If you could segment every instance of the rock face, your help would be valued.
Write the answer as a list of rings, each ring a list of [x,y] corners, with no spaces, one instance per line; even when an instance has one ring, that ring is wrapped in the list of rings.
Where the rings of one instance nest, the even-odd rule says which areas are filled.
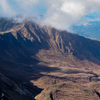
[[[32,96],[39,100],[64,100],[67,98],[66,100],[71,100],[70,97],[73,100],[81,100],[79,99],[86,100],[94,100],[99,98],[96,93],[95,91],[99,91],[96,86],[99,84],[100,59],[100,42],[95,40],[88,39],[79,35],[70,33],[66,31],[60,31],[46,26],[42,27],[32,22],[27,20],[23,23],[22,24],[18,24],[12,23],[10,27],[9,25],[10,22],[5,20],[6,24],[0,19],[2,23],[0,25],[0,31],[1,29],[0,36],[0,74],[1,72],[0,77],[1,94],[2,96],[2,92],[8,100],[12,100],[9,98],[11,97],[15,100],[21,99],[18,100],[23,100],[26,98],[26,100],[33,100]],[[63,85],[64,83],[67,84],[72,84],[72,87],[67,87],[67,85]],[[90,95],[88,95],[84,93],[88,91]],[[98,82],[95,84],[91,84],[91,82]],[[75,85],[75,92],[73,89]],[[85,91],[86,87],[87,88],[89,89]],[[82,87],[78,87],[79,84]],[[82,99],[82,95],[83,95],[83,99]],[[93,93],[95,96],[92,95]],[[18,95],[19,93],[20,97]],[[62,94],[64,93],[65,95]],[[7,94],[8,96],[5,95]]]
[[[88,39],[83,37],[76,34],[72,34],[65,31],[60,31],[53,28],[45,27],[41,28],[37,25],[34,23],[27,21],[29,22],[26,22],[19,28],[15,30],[14,31],[15,27],[12,28],[8,33],[4,32],[5,33],[0,34],[0,57],[2,58],[11,59],[11,61],[25,63],[31,63],[31,61],[33,62],[32,58],[29,56],[33,56],[39,53],[39,51],[43,50],[47,51],[47,50],[51,51],[57,55],[71,56],[70,59],[71,59],[70,62],[72,59],[76,59],[75,60],[74,64],[76,61],[77,63],[80,61],[88,60],[90,62],[97,63],[95,64],[100,64],[100,49],[99,51],[100,46],[100,42],[98,41]],[[85,67],[87,65],[86,63]]]

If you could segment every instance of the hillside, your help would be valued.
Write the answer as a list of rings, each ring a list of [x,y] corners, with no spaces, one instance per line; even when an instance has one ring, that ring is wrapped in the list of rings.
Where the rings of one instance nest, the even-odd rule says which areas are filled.
[[[100,68],[100,42],[95,40],[93,40],[80,36],[79,35],[70,33],[66,31],[61,31],[47,26],[41,27],[35,23],[27,20],[23,23],[19,24],[14,24],[10,26],[9,25],[9,21],[5,24],[0,24],[1,29],[0,36],[0,73],[15,83],[19,87],[20,85],[28,91],[30,92],[31,96],[33,95],[36,97],[34,98],[29,98],[29,100],[35,99],[38,100],[65,100],[65,98],[67,98],[66,100],[81,100],[94,100],[99,100],[99,96],[98,94],[100,90],[99,86],[100,80],[99,74]],[[17,97],[23,100],[22,97],[14,96],[13,100]],[[6,94],[12,97],[11,94],[7,94],[7,92],[6,93]],[[10,91],[9,88],[7,91]],[[0,79],[2,79],[1,76]],[[17,96],[16,92],[15,93]]]

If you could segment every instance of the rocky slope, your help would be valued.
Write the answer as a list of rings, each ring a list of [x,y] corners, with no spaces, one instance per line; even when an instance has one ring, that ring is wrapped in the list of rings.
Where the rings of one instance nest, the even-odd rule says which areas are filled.
[[[5,100],[19,100],[17,99],[22,100],[35,100],[32,98],[33,96],[28,90],[23,87],[20,86],[22,85],[19,85],[12,81],[8,78],[4,76],[4,75],[0,73],[0,91],[1,97],[2,99],[0,100],[4,99]]]
[[[86,100],[95,100],[95,99],[99,100],[99,94],[98,96],[99,90],[99,86],[100,57],[100,42],[95,40],[88,39],[79,35],[70,33],[66,31],[60,31],[46,26],[42,27],[34,23],[27,20],[24,23],[11,25],[11,27],[7,26],[9,22],[6,24],[1,24],[2,28],[1,27],[0,38],[0,72],[3,74],[0,74],[6,81],[1,80],[1,90],[4,94],[11,95],[12,93],[10,89],[14,88],[13,89],[13,90],[16,96],[13,97],[13,99],[19,98],[22,100],[24,99],[23,96],[20,97],[16,94],[20,93],[19,89],[20,90],[24,91],[28,90],[31,95],[36,96],[35,99],[40,100],[81,100],[79,99]],[[11,84],[10,86],[8,85],[2,85],[3,83],[4,81],[4,84]],[[15,84],[16,85],[18,90],[16,93]],[[31,96],[26,97],[25,95],[26,100]],[[4,30],[3,27],[7,27]],[[67,85],[71,83],[71,86]],[[4,92],[5,89],[8,92]],[[20,85],[22,86],[20,89]],[[7,81],[10,80],[9,82]],[[88,92],[90,93],[85,93]],[[32,97],[31,100],[33,99]]]

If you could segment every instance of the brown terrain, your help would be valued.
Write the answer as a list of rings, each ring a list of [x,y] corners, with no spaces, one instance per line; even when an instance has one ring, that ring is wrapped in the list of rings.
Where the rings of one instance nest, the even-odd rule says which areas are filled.
[[[25,22],[21,24],[20,23],[16,24],[11,22],[4,19],[0,19],[1,22],[0,27],[0,82],[0,88],[1,100],[14,100],[100,100],[100,42],[95,40],[93,40],[80,36],[79,35],[70,33],[66,31],[60,31],[46,26],[42,27],[34,23],[27,20],[23,21]]]

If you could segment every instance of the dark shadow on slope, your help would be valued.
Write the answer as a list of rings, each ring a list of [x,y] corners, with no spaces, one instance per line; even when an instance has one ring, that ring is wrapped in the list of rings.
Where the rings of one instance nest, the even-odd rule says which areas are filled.
[[[85,37],[79,37],[76,42],[76,47],[74,46],[76,51],[73,52],[74,56],[78,56],[76,57],[79,58],[81,60],[87,59],[99,65],[100,65],[100,42],[98,41],[96,41],[84,38]]]
[[[39,88],[35,86],[34,86],[31,84],[27,84],[27,85],[20,83],[17,81],[16,82],[11,80],[7,77],[6,77],[0,73],[0,94],[1,92],[0,96],[3,92],[3,95],[4,93],[3,100],[19,100],[17,99],[22,100],[34,100],[33,96],[37,95],[38,94],[43,90]],[[20,88],[21,91],[19,91]],[[22,92],[23,91],[25,92]],[[5,99],[6,98],[8,99]]]
[[[86,38],[82,36],[80,36],[76,34],[72,34],[65,31],[61,31],[60,34],[63,40],[64,47],[66,47],[67,46],[68,48],[69,46],[70,52],[72,52],[74,56],[81,60],[85,60],[85,59],[97,64],[100,65],[100,41],[93,40]],[[67,49],[65,48],[65,52],[67,52]],[[71,46],[68,44],[71,43]]]
[[[94,89],[95,92],[98,96],[100,99],[100,93],[95,90]]]
[[[52,93],[50,93],[50,96],[51,100],[54,100],[53,97]]]
[[[30,64],[38,63],[38,60],[35,59],[31,57],[30,53],[23,44],[18,41],[11,33],[6,33],[8,34],[0,35],[0,57],[9,61],[9,60],[13,62],[19,63]]]

